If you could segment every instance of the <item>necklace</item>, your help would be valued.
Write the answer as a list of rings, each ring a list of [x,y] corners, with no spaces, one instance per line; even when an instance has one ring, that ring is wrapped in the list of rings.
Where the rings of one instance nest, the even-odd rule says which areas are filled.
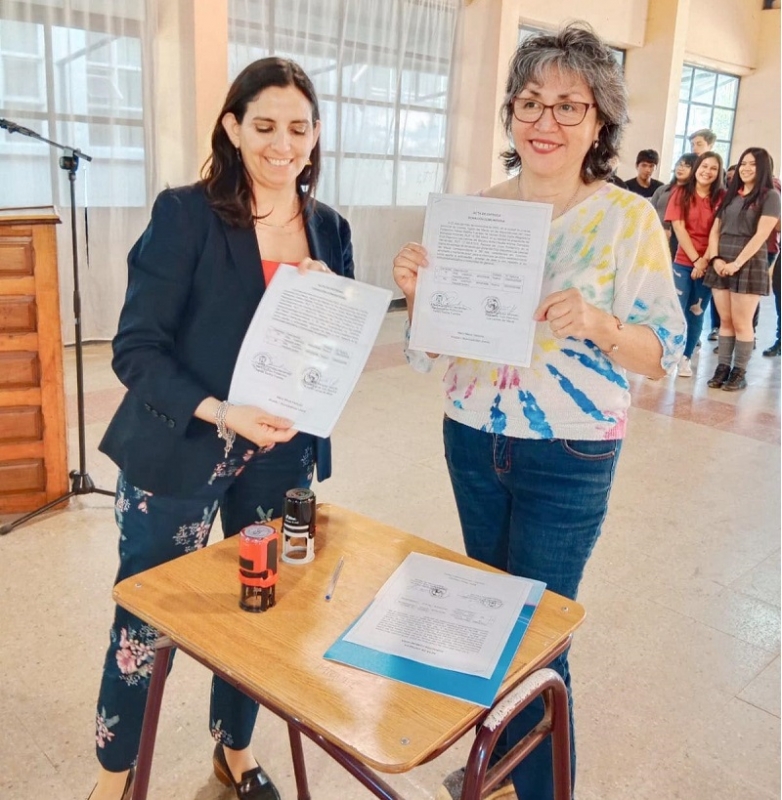
[[[277,224],[266,222],[263,218],[253,215],[253,219],[255,226],[262,226],[276,230],[282,234],[289,235],[294,234],[302,230],[303,226],[301,222],[301,212],[298,212],[293,218],[282,224]]]

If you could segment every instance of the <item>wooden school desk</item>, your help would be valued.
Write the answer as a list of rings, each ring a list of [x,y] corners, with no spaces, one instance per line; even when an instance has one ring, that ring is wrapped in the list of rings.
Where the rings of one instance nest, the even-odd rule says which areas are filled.
[[[446,548],[334,505],[318,506],[315,561],[305,565],[280,564],[275,607],[264,613],[249,613],[239,608],[238,535],[124,580],[113,590],[116,602],[158,630],[161,635],[154,663],[137,767],[133,800],[145,800],[163,690],[172,644],[255,699],[287,722],[299,800],[310,800],[300,734],[305,733],[379,798],[402,800],[376,773],[403,773],[437,756],[483,721],[468,761],[463,800],[476,800],[549,733],[554,733],[555,783],[558,800],[570,800],[570,777],[567,700],[563,682],[552,670],[535,671],[549,663],[568,646],[572,632],[583,621],[584,609],[575,602],[546,591],[503,683],[493,711],[323,659],[323,654],[370,602],[380,587],[411,551],[487,569],[491,568]],[[548,709],[541,726],[487,775],[487,757],[502,727],[493,722],[512,715],[541,693]],[[333,599],[327,603],[324,596],[336,563],[342,555],[345,561]]]

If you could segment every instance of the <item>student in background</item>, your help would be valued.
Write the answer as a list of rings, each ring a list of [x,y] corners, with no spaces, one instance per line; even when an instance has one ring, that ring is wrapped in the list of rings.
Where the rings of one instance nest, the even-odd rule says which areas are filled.
[[[674,258],[678,245],[678,239],[669,222],[665,222],[665,215],[672,192],[678,186],[682,186],[688,182],[697,158],[694,153],[682,154],[675,167],[674,174],[670,182],[658,188],[651,199],[652,204],[655,208],[668,236],[671,250],[671,257]]]
[[[717,138],[716,134],[710,128],[705,128],[694,131],[688,138],[693,153],[697,156],[712,150]],[[710,315],[711,329],[707,339],[710,341],[717,341],[720,323],[719,314],[714,303],[710,301]],[[726,181],[728,185],[731,179],[726,176]],[[716,346],[713,352],[717,352]]]
[[[719,364],[708,384],[710,388],[721,388],[725,391],[737,391],[746,387],[746,369],[754,347],[753,317],[761,297],[770,293],[766,241],[780,218],[780,194],[773,186],[771,160],[767,151],[762,148],[751,147],[742,154],[735,177],[717,214],[710,236],[709,249],[716,254],[711,260],[704,283],[711,288],[721,321],[719,336]]]
[[[652,177],[659,163],[659,154],[654,149],[646,149],[640,151],[637,156],[636,163],[637,177],[626,181],[627,189],[648,199],[651,199],[657,189],[663,185],[662,181],[657,180]]]
[[[782,353],[782,342],[780,336],[780,325],[781,319],[780,310],[780,296],[781,292],[780,279],[780,220],[778,220],[775,228],[770,235],[767,244],[768,260],[771,273],[771,282],[774,295],[776,314],[776,340],[770,347],[763,351],[763,357],[779,357]],[[773,181],[774,187],[778,192],[781,188],[779,179],[774,176]]]
[[[711,129],[703,128],[694,132],[688,137],[691,146],[692,152],[699,156],[708,151],[711,151],[717,139],[716,135]]]
[[[737,164],[733,164],[728,167],[726,171],[725,179],[726,189],[732,181],[735,174],[737,168]]]
[[[724,194],[721,156],[712,152],[707,152],[698,157],[689,179],[683,186],[676,188],[671,196],[665,218],[671,224],[679,242],[673,264],[674,280],[687,324],[687,337],[684,353],[679,363],[678,372],[679,377],[692,377],[691,359],[703,328],[703,316],[711,295],[711,290],[702,283],[711,255],[709,248],[709,236],[717,210]]]

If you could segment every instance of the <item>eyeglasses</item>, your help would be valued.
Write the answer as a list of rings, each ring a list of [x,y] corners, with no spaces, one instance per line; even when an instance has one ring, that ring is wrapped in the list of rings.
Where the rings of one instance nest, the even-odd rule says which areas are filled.
[[[552,105],[547,105],[529,98],[515,97],[512,106],[513,115],[519,122],[532,123],[537,122],[543,115],[545,109],[551,109],[555,121],[561,126],[575,126],[583,122],[589,109],[597,106],[597,104],[572,101],[565,101]]]

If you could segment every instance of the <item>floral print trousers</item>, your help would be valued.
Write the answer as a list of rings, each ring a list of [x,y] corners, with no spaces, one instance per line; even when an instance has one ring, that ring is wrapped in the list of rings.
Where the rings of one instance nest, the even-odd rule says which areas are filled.
[[[116,582],[205,546],[218,508],[225,537],[235,535],[245,526],[281,515],[284,493],[290,488],[309,488],[313,478],[315,445],[313,437],[299,433],[293,440],[266,453],[236,445],[226,458],[216,465],[207,483],[199,490],[184,498],[161,497],[131,485],[119,474],[115,502],[115,516],[119,531],[119,567]],[[153,661],[157,631],[117,605],[105,661],[96,712],[96,749],[99,762],[108,771],[119,772],[129,769],[136,759]],[[211,691],[210,728],[213,738],[231,748],[242,749],[249,745],[258,709],[257,703],[215,675]]]

